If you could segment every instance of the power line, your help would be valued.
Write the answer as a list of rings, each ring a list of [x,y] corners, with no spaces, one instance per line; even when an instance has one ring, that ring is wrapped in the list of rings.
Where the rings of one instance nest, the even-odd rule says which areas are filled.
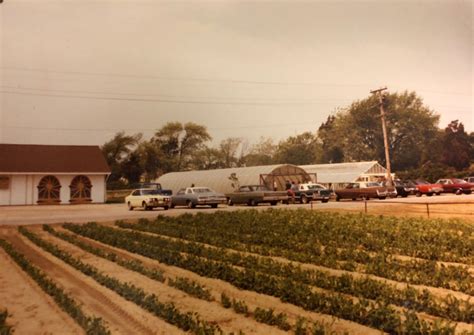
[[[32,68],[8,67],[4,67],[0,66],[0,69],[14,71],[35,72],[39,73],[58,74],[93,76],[118,77],[129,78],[136,78],[160,80],[177,81],[213,82],[220,83],[245,84],[270,85],[299,86],[330,86],[345,87],[343,86],[352,87],[366,87],[370,84],[342,84],[328,83],[306,82],[295,82],[273,81],[265,81],[233,79],[206,78],[198,77],[174,77],[168,76],[146,75],[111,73],[90,72],[72,71],[58,71],[46,69]]]
[[[11,126],[7,125],[0,128],[7,129],[13,129],[36,130],[43,130],[66,131],[95,132],[104,132],[108,131],[110,132],[123,131],[140,132],[151,131],[155,132],[158,131],[158,128],[95,128],[91,129],[91,128],[86,129],[82,128],[74,128],[52,127],[45,127],[23,126]],[[221,127],[214,128],[212,127],[206,129],[210,130],[215,131],[239,129],[259,129],[272,128],[292,126],[299,126],[311,124],[314,121],[307,121],[309,122],[293,123],[285,123],[269,125],[240,126],[232,127]]]
[[[303,105],[321,104],[314,102],[259,102],[215,101],[193,100],[176,100],[172,99],[136,98],[107,97],[77,95],[55,94],[36,93],[26,92],[19,92],[4,90],[0,90],[0,93],[18,95],[37,96],[61,98],[67,98],[99,100],[124,101],[143,102],[173,103],[178,104],[192,104],[215,105],[246,105],[269,106],[280,106]]]
[[[289,104],[295,102],[290,100],[296,100],[297,102],[314,103],[321,102],[348,101],[352,101],[349,99],[325,98],[313,99],[289,98],[285,99],[273,98],[258,98],[240,97],[236,98],[230,97],[195,97],[197,96],[191,97],[172,95],[164,95],[146,94],[119,92],[92,91],[76,90],[50,89],[35,88],[31,87],[18,86],[4,85],[0,85],[0,87],[8,89],[23,90],[31,91],[50,92],[75,93],[83,94],[87,94],[98,95],[100,94],[120,96],[136,96],[145,97],[166,98],[191,99],[204,99],[202,100],[211,99],[218,100],[227,99],[232,100],[229,102],[236,102],[240,99],[248,100],[256,102],[265,103],[264,100],[276,100],[280,102],[285,102]],[[22,91],[17,93],[23,93]]]

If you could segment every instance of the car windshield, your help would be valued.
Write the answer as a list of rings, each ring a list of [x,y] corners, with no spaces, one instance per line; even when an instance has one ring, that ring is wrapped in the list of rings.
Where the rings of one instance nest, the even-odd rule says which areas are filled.
[[[157,191],[159,190],[149,189],[145,189],[147,190],[141,190],[141,194],[144,195],[156,195],[161,194]]]
[[[254,191],[268,191],[268,188],[266,186],[262,185],[253,185],[248,187],[251,189],[249,190]]]
[[[207,193],[214,192],[211,189],[207,188],[195,188],[193,189],[195,193]]]
[[[381,186],[379,183],[375,182],[370,182],[365,185],[368,187],[377,187]]]
[[[452,179],[454,183],[462,184],[463,183],[468,183],[464,180],[460,179]]]

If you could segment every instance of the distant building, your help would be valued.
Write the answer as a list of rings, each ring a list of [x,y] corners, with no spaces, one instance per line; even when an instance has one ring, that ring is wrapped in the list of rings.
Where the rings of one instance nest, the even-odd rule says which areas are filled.
[[[106,199],[106,180],[110,170],[98,146],[45,145],[0,144],[0,205],[64,204],[97,203],[104,203]]]
[[[245,185],[266,185],[269,189],[286,190],[285,185],[288,180],[297,183],[310,181],[312,178],[305,170],[297,166],[288,164],[281,164],[277,165],[260,166],[231,168],[177,172],[166,173],[157,180],[164,189],[171,189],[174,195],[179,189],[189,187],[192,185],[209,187],[218,192],[224,193],[228,193],[232,192],[240,186]]]
[[[343,188],[350,183],[361,181],[377,181],[384,180],[387,175],[387,170],[376,161],[369,161],[365,162],[354,162],[327,164],[301,165],[300,168],[302,168],[311,175],[317,175],[317,182],[333,189]],[[395,177],[393,173],[391,177]]]

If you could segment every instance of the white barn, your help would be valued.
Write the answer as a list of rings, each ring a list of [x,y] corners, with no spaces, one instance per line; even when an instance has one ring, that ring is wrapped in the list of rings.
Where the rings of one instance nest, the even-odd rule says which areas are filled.
[[[98,146],[45,145],[0,144],[0,205],[64,204],[97,203],[104,203],[106,199],[106,179],[111,172]]]

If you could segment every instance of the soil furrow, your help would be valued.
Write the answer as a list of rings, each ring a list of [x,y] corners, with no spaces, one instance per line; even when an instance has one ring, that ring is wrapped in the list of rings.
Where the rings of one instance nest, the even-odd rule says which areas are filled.
[[[1,309],[6,308],[11,316],[8,320],[9,324],[13,327],[15,334],[38,334],[55,333],[84,334],[82,328],[68,315],[58,307],[53,298],[43,292],[43,291],[0,247],[0,299]]]
[[[273,308],[276,313],[284,313],[288,316],[288,320],[294,323],[300,317],[326,324],[333,331],[338,333],[363,334],[376,334],[380,335],[381,331],[364,326],[351,321],[339,319],[332,316],[307,311],[297,306],[282,302],[277,298],[254,292],[241,290],[230,284],[221,280],[204,277],[202,277],[190,271],[173,266],[169,266],[148,258],[117,248],[77,235],[76,236],[81,240],[86,242],[93,246],[101,248],[107,251],[113,252],[128,260],[139,260],[146,266],[159,269],[163,271],[167,277],[175,278],[178,277],[185,277],[195,281],[211,289],[214,299],[219,300],[222,292],[231,298],[244,301],[252,311],[257,307],[268,309]],[[55,226],[57,230],[71,234],[71,232]]]
[[[35,265],[43,270],[77,300],[83,304],[83,308],[88,314],[92,314],[105,320],[110,330],[114,333],[127,335],[130,334],[153,334],[160,333],[164,334],[177,333],[182,333],[180,330],[156,318],[132,303],[125,300],[106,288],[99,285],[92,279],[77,271],[48,253],[43,251],[21,236],[17,233],[14,233],[5,238],[20,252]]]

